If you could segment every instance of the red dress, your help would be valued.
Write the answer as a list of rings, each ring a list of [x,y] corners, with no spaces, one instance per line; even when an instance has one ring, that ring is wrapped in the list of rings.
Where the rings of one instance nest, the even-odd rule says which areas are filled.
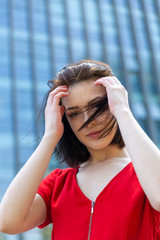
[[[42,228],[51,223],[53,223],[52,240],[160,240],[160,213],[153,209],[140,185],[132,164],[130,163],[117,174],[107,185],[98,196],[95,202],[91,202],[83,193],[79,187],[76,180],[76,174],[78,170],[73,168],[60,169],[56,169],[43,180],[38,190],[38,194],[40,194],[46,203],[47,209],[47,220],[39,227]]]

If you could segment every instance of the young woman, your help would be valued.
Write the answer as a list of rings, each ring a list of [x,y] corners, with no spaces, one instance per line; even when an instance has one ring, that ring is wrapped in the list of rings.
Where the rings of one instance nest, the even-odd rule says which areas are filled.
[[[160,151],[144,132],[133,116],[129,107],[127,92],[120,82],[113,74],[111,69],[107,64],[95,61],[85,60],[65,67],[57,74],[56,79],[50,81],[50,89],[45,112],[45,131],[41,143],[10,185],[0,205],[0,231],[11,234],[22,233],[37,226],[41,228],[53,222],[52,239],[59,240],[130,240],[151,240],[160,239]],[[55,169],[42,181],[54,149],[62,160],[67,162],[69,167],[65,169]]]

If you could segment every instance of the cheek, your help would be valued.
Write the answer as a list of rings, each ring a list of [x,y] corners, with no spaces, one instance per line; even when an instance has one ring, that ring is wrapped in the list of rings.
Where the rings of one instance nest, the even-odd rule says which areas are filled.
[[[100,114],[97,118],[97,123],[100,124],[104,125],[105,127],[110,121],[112,116],[111,116],[109,112],[104,112]]]
[[[77,122],[79,121],[71,120],[68,119],[69,124],[72,130],[75,135],[79,140],[80,141],[82,142],[83,136],[82,131],[83,133],[83,129],[80,131],[77,130],[80,128],[81,125]]]

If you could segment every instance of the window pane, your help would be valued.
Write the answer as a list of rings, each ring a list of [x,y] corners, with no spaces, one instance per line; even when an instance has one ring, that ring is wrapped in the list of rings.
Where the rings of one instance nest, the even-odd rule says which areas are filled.
[[[67,1],[67,9],[70,21],[73,20],[74,22],[77,18],[79,21],[82,16],[81,8],[81,4],[79,0],[73,0],[75,1],[71,0],[67,0],[66,3]]]
[[[13,8],[22,10],[23,7],[23,10],[26,6],[27,8],[27,0],[20,0],[22,1],[16,0],[12,0],[12,6]]]
[[[27,79],[31,79],[31,73],[30,62],[29,58],[18,58],[18,56],[15,60],[15,74],[17,79],[25,80],[25,79],[29,80]]]
[[[9,16],[7,4],[2,6],[0,4],[0,27],[5,28],[3,27],[8,27],[9,23]]]
[[[131,86],[133,92],[136,93],[140,94],[142,91],[141,85],[141,81],[138,73],[134,72],[130,72],[129,75],[129,83]]]
[[[45,16],[43,12],[43,15],[41,11],[41,15],[39,12],[33,12],[32,16],[33,18],[33,23],[32,21],[33,27],[33,31],[36,32],[41,33],[45,33],[46,35],[48,28],[46,17],[46,14]]]
[[[13,26],[15,29],[16,30],[28,30],[28,22],[27,15],[27,11],[22,9],[14,9],[13,12]]]
[[[29,2],[31,2],[31,7],[34,11],[38,11],[36,10],[41,11],[39,10],[44,11],[46,6],[46,5],[45,1],[46,2],[45,0],[38,0],[38,3],[37,0],[33,0]]]

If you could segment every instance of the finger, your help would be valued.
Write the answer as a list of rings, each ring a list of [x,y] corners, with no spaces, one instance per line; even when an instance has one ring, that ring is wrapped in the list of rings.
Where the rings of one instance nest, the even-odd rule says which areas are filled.
[[[122,85],[120,81],[119,82],[118,78],[114,77],[114,79],[117,84],[118,85]]]
[[[55,106],[59,105],[60,101],[61,98],[64,97],[68,96],[68,92],[60,92],[56,94],[53,99],[53,105]]]
[[[119,87],[124,88],[124,87],[119,80],[115,77],[107,77],[107,79],[106,80],[111,83],[111,85],[115,86],[115,85]]]
[[[108,79],[112,78],[110,79],[114,80],[114,82],[118,85],[122,85],[120,81],[119,81],[117,77],[107,77]]]
[[[51,92],[49,94],[47,102],[48,105],[52,105],[53,103],[53,99],[56,94],[62,91],[65,92],[69,89],[66,88],[68,87],[64,85],[65,86],[60,86],[55,89]]]
[[[63,92],[63,90],[67,90],[69,88],[65,85],[61,85],[63,86],[60,86],[56,88],[50,92],[50,95],[53,96],[62,90]]]
[[[112,86],[111,82],[107,81],[106,78],[101,78],[97,80],[94,82],[94,85],[97,85],[95,86],[99,85],[103,85],[105,87],[111,87]]]
[[[97,83],[103,81],[107,81],[112,85],[119,85],[120,83],[116,77],[103,77],[101,78],[96,81]]]

